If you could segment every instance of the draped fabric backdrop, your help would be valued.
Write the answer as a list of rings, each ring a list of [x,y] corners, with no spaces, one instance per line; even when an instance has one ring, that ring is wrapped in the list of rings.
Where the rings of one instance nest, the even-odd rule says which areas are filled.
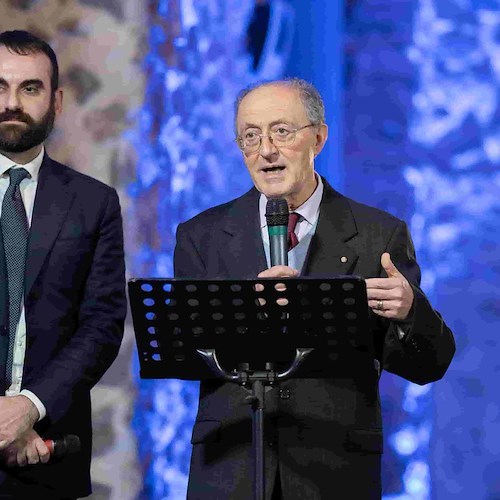
[[[498,0],[315,0],[27,0],[1,0],[0,29],[28,29],[48,40],[59,54],[66,109],[47,146],[53,157],[118,188],[124,213],[129,276],[170,276],[176,224],[204,209],[243,193],[251,184],[233,140],[233,101],[239,88],[260,79],[297,75],[313,82],[325,96],[330,134],[328,149],[318,158],[318,169],[337,188],[360,201],[388,210],[410,223],[423,273],[423,286],[456,334],[458,352],[444,380],[424,388],[385,373],[380,387],[385,421],[384,492],[385,499],[492,500],[500,497],[500,407],[496,386],[500,305],[499,160],[500,5]],[[190,451],[189,438],[197,404],[198,384],[170,380],[140,381],[134,337],[129,319],[122,349],[115,364],[93,391],[95,437],[93,468],[94,500],[184,499]]]
[[[140,64],[147,50],[142,40],[147,32],[143,14],[143,1],[137,0],[0,0],[0,30],[26,29],[48,41],[57,53],[60,67],[61,83],[64,89],[64,112],[58,121],[47,145],[48,152],[57,160],[116,187],[119,193],[122,207],[125,213],[128,207],[127,187],[134,177],[136,161],[134,150],[123,135],[125,131],[135,127],[135,112],[142,103],[144,76],[140,70]],[[92,470],[94,500],[133,500],[141,489],[141,474],[136,451],[136,438],[130,424],[135,394],[131,361],[135,340],[129,324],[118,358],[102,380],[92,391],[94,438]],[[125,235],[127,247],[134,236],[129,233]]]

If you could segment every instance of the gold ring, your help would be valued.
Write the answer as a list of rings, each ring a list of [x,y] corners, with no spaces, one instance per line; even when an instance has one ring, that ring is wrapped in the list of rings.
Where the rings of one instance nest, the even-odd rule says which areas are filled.
[[[384,310],[383,306],[383,302],[382,300],[378,300],[377,303],[376,309],[380,311],[383,311]]]

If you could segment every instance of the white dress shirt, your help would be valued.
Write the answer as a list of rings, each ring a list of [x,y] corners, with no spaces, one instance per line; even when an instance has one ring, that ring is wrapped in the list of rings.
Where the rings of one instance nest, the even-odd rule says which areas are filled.
[[[38,175],[43,160],[44,152],[43,146],[41,151],[37,157],[29,163],[22,165],[18,165],[4,155],[0,154],[0,216],[4,196],[10,184],[10,179],[8,171],[11,168],[24,168],[29,172],[30,176],[22,180],[19,186],[27,217],[29,226],[31,225],[35,196],[38,183]],[[12,382],[5,395],[10,396],[21,394],[29,398],[36,406],[40,415],[39,420],[45,417],[46,410],[43,404],[37,396],[30,391],[25,389],[21,390],[24,362],[26,347],[26,322],[24,304],[24,300],[16,333],[13,357],[12,378]]]
[[[314,192],[301,206],[293,211],[301,216],[298,220],[295,229],[295,233],[299,242],[316,224],[319,217],[320,205],[323,194],[323,185],[321,177],[317,174],[315,174],[318,183]],[[264,194],[260,194],[259,207],[261,231],[262,237],[265,244],[269,244],[269,236],[267,228],[267,223],[265,215],[267,202],[268,200]]]

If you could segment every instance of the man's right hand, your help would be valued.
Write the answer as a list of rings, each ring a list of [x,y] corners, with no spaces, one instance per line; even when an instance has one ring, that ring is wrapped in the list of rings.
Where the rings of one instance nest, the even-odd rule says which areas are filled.
[[[287,278],[296,277],[299,275],[299,271],[288,266],[278,265],[280,266],[274,266],[259,273],[257,278],[274,278],[289,277]]]
[[[270,268],[265,270],[258,274],[258,278],[293,278],[299,276],[299,271],[295,269],[288,266],[278,265],[280,266],[274,266]],[[275,287],[277,291],[285,291],[286,287],[285,283],[277,283]],[[277,299],[277,304],[283,306],[288,305],[288,300],[284,298]],[[258,293],[264,290],[264,286],[261,284],[256,284],[255,289]],[[260,298],[258,300],[260,305],[264,305],[265,303],[264,299]]]

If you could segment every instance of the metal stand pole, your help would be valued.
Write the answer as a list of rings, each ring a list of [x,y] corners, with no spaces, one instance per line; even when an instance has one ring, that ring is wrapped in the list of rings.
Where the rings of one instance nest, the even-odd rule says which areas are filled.
[[[270,362],[266,363],[265,370],[252,371],[247,363],[240,363],[237,373],[224,370],[220,364],[214,349],[198,349],[197,351],[205,360],[214,373],[224,380],[236,383],[248,389],[250,385],[253,393],[245,399],[252,407],[252,424],[254,459],[254,500],[265,500],[264,434],[265,388],[290,377],[295,373],[304,360],[314,349],[308,348],[296,348],[295,358],[287,370],[278,373],[274,371],[274,364]]]
[[[264,454],[264,411],[265,403],[264,401],[265,387],[261,380],[255,380],[252,384],[252,391],[253,423],[252,421],[253,431],[254,456],[255,500],[264,500],[265,496],[265,477]]]

